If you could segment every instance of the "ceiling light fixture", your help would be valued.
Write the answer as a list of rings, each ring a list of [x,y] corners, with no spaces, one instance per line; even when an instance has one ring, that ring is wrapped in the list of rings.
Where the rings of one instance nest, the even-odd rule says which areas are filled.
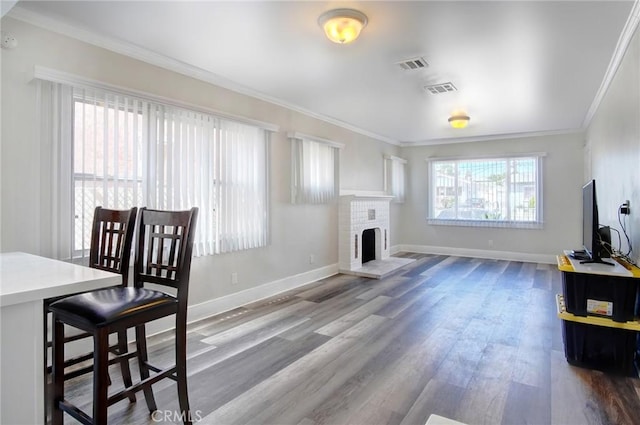
[[[335,9],[323,13],[318,19],[318,23],[324,30],[326,35],[332,42],[340,44],[346,44],[355,40],[359,35],[362,29],[367,25],[368,19],[363,13],[353,9]]]
[[[458,129],[467,127],[469,122],[470,118],[468,115],[464,114],[456,114],[449,117],[448,121],[452,127]]]

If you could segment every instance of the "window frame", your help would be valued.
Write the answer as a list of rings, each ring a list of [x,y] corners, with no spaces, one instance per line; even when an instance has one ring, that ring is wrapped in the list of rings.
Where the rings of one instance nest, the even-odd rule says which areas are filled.
[[[544,192],[544,173],[543,160],[547,153],[537,152],[535,153],[526,153],[480,156],[438,157],[426,158],[428,171],[427,176],[427,185],[426,220],[428,224],[435,225],[473,227],[480,227],[526,229],[542,229],[544,225],[544,202],[543,198]],[[439,218],[435,217],[435,180],[435,164],[443,162],[452,162],[456,164],[474,161],[511,161],[519,159],[535,159],[535,166],[536,186],[535,191],[536,207],[536,220],[522,221],[509,218],[496,220],[467,218]],[[507,205],[506,210],[511,211],[514,205]],[[508,202],[511,198],[508,191],[505,197]],[[456,194],[456,209],[459,203],[457,199],[460,195]],[[510,183],[505,186],[510,190]]]

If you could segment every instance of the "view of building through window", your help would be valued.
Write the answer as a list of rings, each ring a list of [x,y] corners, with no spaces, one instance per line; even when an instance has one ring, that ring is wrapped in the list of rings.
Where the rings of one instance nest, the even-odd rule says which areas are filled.
[[[456,160],[433,161],[431,172],[431,218],[446,220],[470,220],[522,222],[539,222],[538,199],[538,157],[521,157],[516,158]]]

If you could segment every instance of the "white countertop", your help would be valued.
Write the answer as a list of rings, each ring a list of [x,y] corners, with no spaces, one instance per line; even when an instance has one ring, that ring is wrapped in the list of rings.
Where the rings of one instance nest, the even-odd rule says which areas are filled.
[[[32,425],[43,424],[45,419],[44,400],[45,381],[44,376],[44,339],[46,330],[44,324],[43,299],[121,284],[122,277],[118,274],[29,254],[16,252],[0,254],[0,394],[0,423]]]
[[[39,300],[72,293],[85,291],[121,283],[121,276],[117,274],[56,260],[20,252],[12,253],[0,253],[0,306],[6,306]]]

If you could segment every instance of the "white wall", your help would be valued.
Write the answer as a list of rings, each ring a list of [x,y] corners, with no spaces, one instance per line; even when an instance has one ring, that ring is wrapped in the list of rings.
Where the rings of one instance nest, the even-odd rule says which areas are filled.
[[[454,253],[492,258],[503,258],[555,262],[555,256],[563,250],[581,246],[581,191],[583,176],[583,134],[578,134],[560,135],[417,147],[403,147],[400,154],[409,159],[409,184],[407,198],[407,207],[401,212],[400,237],[403,245],[421,247],[424,252]],[[426,161],[427,157],[458,157],[485,156],[534,152],[547,152],[543,165],[543,203],[544,229],[479,228],[435,225],[426,224],[428,169]]]
[[[20,45],[17,49],[1,51],[2,80],[1,213],[1,226],[0,248],[1,252],[18,251],[47,255],[41,239],[40,223],[49,213],[40,208],[40,194],[52,191],[48,177],[40,172],[41,150],[36,135],[35,122],[36,88],[28,79],[36,64],[112,84],[143,91],[229,113],[279,125],[281,129],[271,138],[271,243],[268,247],[236,253],[196,258],[193,265],[190,304],[197,304],[268,283],[285,279],[287,284],[337,270],[338,241],[337,202],[327,205],[290,205],[290,143],[285,135],[291,130],[342,142],[346,145],[341,154],[341,188],[349,189],[383,191],[383,154],[397,155],[399,148],[279,106],[237,93],[114,53],[4,16],[1,23],[3,30],[9,31],[18,38]],[[238,272],[239,284],[231,286],[231,272]],[[315,264],[309,262],[309,254],[314,254]]]
[[[585,179],[596,178],[597,195],[600,223],[612,226],[620,230],[617,214],[619,206],[626,200],[631,201],[631,214],[627,220],[634,249],[633,259],[640,260],[640,31],[637,30],[626,52],[622,62],[606,94],[588,128],[587,137],[586,173]],[[627,245],[623,238],[623,251],[627,251]],[[614,247],[618,239],[612,234]]]

